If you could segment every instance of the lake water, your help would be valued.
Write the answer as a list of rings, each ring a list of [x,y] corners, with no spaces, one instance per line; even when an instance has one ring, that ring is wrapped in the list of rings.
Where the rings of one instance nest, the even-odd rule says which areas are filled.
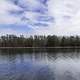
[[[0,49],[0,80],[80,80],[80,50],[78,49]]]

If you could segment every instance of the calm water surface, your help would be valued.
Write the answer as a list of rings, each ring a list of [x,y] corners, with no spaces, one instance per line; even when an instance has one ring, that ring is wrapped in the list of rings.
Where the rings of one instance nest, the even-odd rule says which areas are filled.
[[[78,49],[0,49],[0,80],[80,80],[80,50]]]

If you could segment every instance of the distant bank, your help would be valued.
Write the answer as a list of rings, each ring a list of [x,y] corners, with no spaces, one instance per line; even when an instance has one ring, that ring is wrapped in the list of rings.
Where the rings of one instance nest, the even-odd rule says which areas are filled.
[[[63,36],[49,35],[47,36],[43,35],[45,36],[41,35],[37,35],[26,37],[24,37],[24,35],[17,36],[15,35],[4,35],[6,36],[1,36],[0,39],[0,48],[80,48],[80,36]]]
[[[21,49],[25,48],[26,49],[31,49],[29,48],[34,49],[50,49],[48,48],[55,49],[70,49],[70,48],[74,49],[72,48],[76,49],[80,49],[80,47],[0,47],[0,49],[10,49],[11,48],[18,49],[22,48]]]

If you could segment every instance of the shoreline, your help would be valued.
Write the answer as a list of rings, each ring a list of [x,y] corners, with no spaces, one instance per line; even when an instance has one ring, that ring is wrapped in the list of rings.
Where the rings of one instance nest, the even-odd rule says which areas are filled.
[[[24,49],[22,48],[27,49],[43,49],[41,48],[46,49],[80,49],[80,47],[0,47],[0,49],[22,49],[20,48]]]

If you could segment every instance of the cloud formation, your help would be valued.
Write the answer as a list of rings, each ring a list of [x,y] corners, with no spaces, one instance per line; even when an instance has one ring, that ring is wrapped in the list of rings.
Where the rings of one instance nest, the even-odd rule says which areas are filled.
[[[80,35],[80,7],[79,3],[80,5],[80,0],[51,0],[49,4],[50,4],[49,7],[49,9],[52,15],[54,16],[55,20],[55,24],[53,29],[53,33],[59,35]]]
[[[65,35],[80,35],[80,0],[51,0],[47,1],[49,0],[0,0],[0,26],[5,25],[6,28],[6,25],[11,26],[9,25],[14,24],[14,26],[8,28],[8,30],[5,28],[7,30],[2,30],[4,34],[5,31],[6,31],[6,33],[10,31],[11,29],[11,33],[13,30],[13,32],[16,31],[16,33],[22,33],[26,34],[24,33],[27,32],[30,28],[31,32],[29,33],[34,34],[41,34],[45,35],[44,34],[48,35],[48,34]],[[15,31],[13,28],[11,28],[15,26],[16,27]],[[22,28],[23,28],[25,29],[21,31]],[[21,27],[18,27],[19,26]],[[24,26],[26,27],[23,27]],[[19,31],[20,29],[20,32]]]

